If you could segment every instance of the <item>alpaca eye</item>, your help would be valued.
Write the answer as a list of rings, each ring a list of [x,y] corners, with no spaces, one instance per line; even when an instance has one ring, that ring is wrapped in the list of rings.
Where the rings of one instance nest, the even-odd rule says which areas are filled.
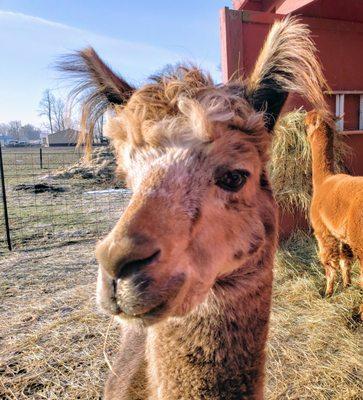
[[[222,175],[216,178],[215,182],[217,186],[227,191],[237,192],[245,183],[249,175],[249,172],[244,170],[234,170],[230,171],[227,171]]]

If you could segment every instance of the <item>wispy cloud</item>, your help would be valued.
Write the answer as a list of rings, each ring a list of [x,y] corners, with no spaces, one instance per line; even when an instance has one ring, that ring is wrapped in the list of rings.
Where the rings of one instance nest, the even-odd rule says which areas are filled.
[[[68,25],[49,20],[42,18],[18,12],[14,12],[10,11],[0,10],[0,18],[8,18],[27,21],[27,22],[31,22],[37,24],[41,24],[55,28],[64,29],[70,29],[72,30],[77,29]]]
[[[49,66],[61,55],[89,45],[93,46],[108,63],[117,71],[136,85],[142,83],[146,77],[160,69],[166,64],[188,60],[196,63],[209,70],[215,78],[219,79],[219,73],[214,62],[204,60],[192,59],[184,48],[177,51],[143,42],[131,41],[113,37],[78,28],[70,25],[18,12],[0,10],[0,52],[2,59],[0,66],[0,75],[7,77],[6,82],[2,83],[2,89],[9,95],[0,97],[0,121],[18,118],[27,119],[34,122],[38,119],[36,110],[42,91],[46,88],[54,88],[60,85],[55,74]]]
[[[94,45],[106,45],[106,51],[108,47],[119,47],[128,50],[133,49],[133,52],[137,52],[144,51],[148,53],[153,52],[158,58],[162,55],[161,62],[164,58],[177,57],[179,54],[168,50],[161,47],[153,46],[149,44],[130,41],[120,39],[109,36],[96,33],[65,24],[42,18],[17,12],[0,10],[0,20],[7,20],[8,23],[36,25],[40,28],[47,28],[54,32],[63,31],[63,36],[58,46],[54,43],[55,50],[60,44],[67,48],[71,44],[75,45],[87,43]],[[120,54],[120,57],[129,58],[129,53]],[[43,41],[47,41],[45,37]]]
[[[119,62],[125,63],[133,67],[138,66],[137,71],[141,68],[149,73],[154,72],[154,67],[159,68],[165,64],[174,62],[183,61],[187,58],[190,58],[190,54],[186,53],[186,50],[181,48],[180,52],[171,51],[162,47],[140,42],[123,40],[109,36],[96,33],[65,24],[39,17],[17,12],[0,10],[0,19],[3,18],[19,22],[22,21],[31,24],[47,27],[53,30],[59,30],[68,32],[68,36],[72,36],[72,45],[76,37],[76,43],[78,42],[95,46],[101,51],[103,45],[105,52],[112,49],[114,50],[118,49],[117,53],[119,59],[123,59]],[[215,63],[203,59],[202,66],[211,70],[212,75],[216,73],[216,68]],[[64,45],[68,42],[67,36],[63,38]],[[197,63],[199,60],[189,60]],[[113,50],[110,55],[112,56]]]

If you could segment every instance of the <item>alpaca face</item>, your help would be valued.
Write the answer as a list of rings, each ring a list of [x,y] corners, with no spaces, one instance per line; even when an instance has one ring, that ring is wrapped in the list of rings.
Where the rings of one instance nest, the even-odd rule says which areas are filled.
[[[307,113],[305,119],[305,123],[308,136],[309,140],[313,139],[312,138],[313,133],[317,131],[318,130],[322,123],[322,117],[316,110],[312,110]]]
[[[150,82],[139,89],[135,89],[106,65],[92,48],[83,50],[61,65],[62,70],[71,73],[79,80],[72,94],[81,99],[83,114],[82,122],[84,135],[89,138],[96,121],[109,107],[114,113],[108,124],[108,132],[117,153],[118,169],[126,179],[134,194],[128,207],[115,227],[97,247],[96,255],[100,265],[98,284],[98,300],[102,308],[125,319],[135,319],[151,323],[170,316],[182,316],[204,301],[211,287],[222,277],[247,264],[259,268],[259,254],[267,240],[275,244],[275,208],[265,171],[271,134],[275,123],[290,91],[304,95],[317,110],[325,107],[322,88],[326,84],[307,28],[292,18],[274,23],[250,77],[244,81],[239,80],[223,85],[215,85],[209,75],[194,67],[180,66],[173,70],[151,78]]]
[[[305,123],[308,139],[311,145],[318,146],[324,144],[328,141],[334,141],[334,131],[335,121],[332,117],[331,114],[324,111],[312,110],[307,113],[305,119]],[[333,146],[333,142],[330,144]]]
[[[236,126],[226,122],[211,124],[208,142],[196,141],[191,145],[187,143],[170,144],[163,151],[152,148],[125,149],[122,159],[124,169],[128,171],[127,180],[134,193],[129,206],[111,233],[98,245],[96,254],[100,264],[99,303],[107,310],[127,319],[140,319],[149,324],[167,316],[183,316],[203,301],[218,278],[240,267],[258,253],[263,246],[266,239],[265,227],[259,213],[262,199],[272,202],[272,198],[266,198],[261,187],[261,177],[264,166],[255,143],[251,143],[251,135],[269,138],[266,130],[246,134]],[[261,121],[256,117],[256,127],[261,128]]]

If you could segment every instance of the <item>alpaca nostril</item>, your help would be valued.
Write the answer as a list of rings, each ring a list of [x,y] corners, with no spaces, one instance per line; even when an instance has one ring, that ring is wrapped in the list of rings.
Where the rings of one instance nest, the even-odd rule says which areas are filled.
[[[119,265],[119,272],[117,278],[118,279],[125,278],[142,268],[150,265],[158,260],[160,256],[161,251],[162,250],[158,249],[150,256],[145,258],[139,259],[129,260],[123,264]]]

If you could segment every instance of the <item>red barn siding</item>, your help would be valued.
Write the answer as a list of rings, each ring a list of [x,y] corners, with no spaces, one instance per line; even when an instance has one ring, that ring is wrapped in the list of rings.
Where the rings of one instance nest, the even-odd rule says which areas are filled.
[[[357,22],[363,22],[363,4],[362,0],[318,0],[320,1],[315,1],[308,5],[302,8],[298,8],[298,13],[308,17],[316,17],[346,21]],[[277,12],[281,12],[278,9]]]
[[[362,0],[233,0],[232,3],[235,10],[270,12],[287,15],[287,14],[296,12],[299,14],[309,17],[316,17],[342,20],[346,21],[363,22],[363,4]]]
[[[345,97],[345,101],[344,124],[344,130],[349,131],[355,131],[359,129],[359,112],[360,96],[358,95],[346,95]]]
[[[348,159],[348,167],[350,168],[350,172],[354,175],[363,176],[363,131],[354,131],[348,133],[345,138],[346,143],[351,147],[353,151],[349,154]]]

